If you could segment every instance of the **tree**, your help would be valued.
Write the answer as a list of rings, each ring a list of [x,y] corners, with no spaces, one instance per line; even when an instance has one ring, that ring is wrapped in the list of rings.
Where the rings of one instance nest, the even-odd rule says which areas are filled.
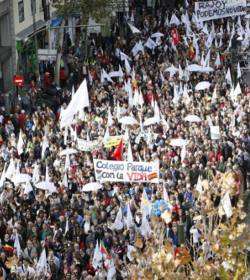
[[[74,14],[79,14],[79,10],[81,13],[81,25],[89,25],[88,24],[90,18],[94,19],[98,24],[101,19],[111,14],[111,12],[115,2],[114,0],[58,0],[54,3],[51,3],[52,6],[57,9],[57,16],[62,18],[62,22],[59,34],[58,47],[55,75],[55,80],[58,84],[59,82],[60,64],[62,47],[63,43],[64,28],[66,20],[69,16],[74,16]],[[88,27],[85,27],[84,50],[86,56],[87,53],[87,35]]]
[[[61,56],[63,43],[64,33],[64,29],[66,21],[66,20],[69,16],[69,12],[68,11],[73,8],[72,7],[74,2],[74,0],[58,0],[54,3],[51,3],[53,7],[54,7],[57,9],[58,13],[58,17],[62,17],[62,20],[61,27],[59,30],[59,37],[57,47],[57,55],[55,71],[55,81],[58,85],[59,84],[60,78],[60,70]]]

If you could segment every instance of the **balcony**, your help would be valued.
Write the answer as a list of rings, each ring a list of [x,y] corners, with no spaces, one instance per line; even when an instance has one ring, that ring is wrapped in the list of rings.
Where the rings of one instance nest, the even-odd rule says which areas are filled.
[[[44,21],[46,21],[50,19],[50,5],[46,5],[44,6],[43,7],[44,17]]]

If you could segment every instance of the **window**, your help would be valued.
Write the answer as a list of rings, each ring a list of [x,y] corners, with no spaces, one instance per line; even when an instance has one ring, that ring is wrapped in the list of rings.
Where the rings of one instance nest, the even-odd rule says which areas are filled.
[[[31,2],[31,15],[33,15],[33,1],[35,5],[34,7],[35,13],[36,15],[36,0],[30,0]]]
[[[20,23],[24,21],[25,17],[24,16],[24,5],[23,1],[19,1],[21,2],[18,2],[18,6],[19,20]]]

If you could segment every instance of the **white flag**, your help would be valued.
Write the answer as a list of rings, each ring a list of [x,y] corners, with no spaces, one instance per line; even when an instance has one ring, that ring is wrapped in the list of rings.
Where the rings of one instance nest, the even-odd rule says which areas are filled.
[[[108,125],[103,139],[103,144],[105,145],[108,140],[109,140],[110,136],[109,132],[109,128]]]
[[[231,202],[230,197],[228,192],[228,190],[222,200],[222,204],[225,212],[227,216],[227,217],[231,217],[233,213],[231,207]]]
[[[108,116],[108,121],[107,124],[109,128],[113,123],[112,116],[110,108],[109,107]]]
[[[201,198],[203,191],[202,185],[201,176],[199,175],[196,187],[196,189],[199,193]]]
[[[29,192],[33,191],[32,187],[29,180],[28,182],[27,180],[24,190],[24,194],[29,194]]]
[[[136,248],[133,246],[128,244],[127,251],[127,256],[130,261],[132,261],[134,258],[132,253],[135,252],[136,252]]]
[[[217,100],[217,87],[215,84],[214,92],[213,93],[212,100],[213,102],[216,98]]]
[[[164,202],[167,203],[170,201],[168,194],[166,190],[165,186],[163,186],[163,192]]]
[[[238,79],[242,76],[239,62],[238,61],[237,70],[237,79]]]
[[[24,142],[22,137],[22,133],[20,129],[18,144],[17,145],[17,149],[19,156],[24,152]]]
[[[229,67],[228,69],[225,79],[226,77],[226,79],[228,83],[228,84],[232,85],[232,81],[230,69]]]
[[[11,157],[10,162],[5,174],[5,177],[9,179],[12,179],[13,175],[14,177],[15,171],[15,164],[13,158],[12,159]]]
[[[70,163],[70,159],[68,151],[67,152],[65,163],[65,170],[66,170],[71,167]]]
[[[14,249],[15,247],[17,251],[17,256],[19,260],[19,256],[21,252],[21,248],[18,236],[18,233],[16,233],[14,245]]]
[[[67,173],[65,172],[63,180],[63,185],[64,183],[65,188],[68,188],[68,184]]]
[[[42,272],[45,276],[47,273],[47,266],[46,253],[45,248],[44,248],[38,262],[36,266],[37,268],[37,273],[40,274]]]
[[[2,187],[6,177],[5,175],[6,173],[6,167],[5,165],[1,176],[0,183],[0,189]]]
[[[127,209],[127,217],[126,222],[127,228],[128,230],[131,224],[132,226],[133,217],[130,209],[130,205],[128,202]]]
[[[72,93],[71,94],[73,99],[75,92],[74,83],[72,86]]]
[[[68,216],[66,222],[66,223],[64,237],[69,230],[69,225]]]
[[[44,136],[44,138],[42,146],[42,158],[43,158],[46,148],[49,147],[49,143],[46,136]]]
[[[48,167],[49,166],[46,166],[46,170],[45,179],[46,182],[50,182],[49,172]]]
[[[181,162],[183,163],[184,160],[186,156],[186,148],[185,144],[182,148],[181,153]]]
[[[92,85],[93,84],[93,80],[92,76],[88,70],[88,77],[90,85]]]
[[[122,213],[122,211],[121,206],[119,209],[115,220],[113,226],[115,229],[119,230],[123,229]]]
[[[38,166],[36,163],[35,165],[32,178],[32,181],[35,185],[40,179],[40,178],[38,170]]]
[[[99,244],[98,239],[96,245],[93,258],[93,262],[92,264],[95,269],[97,269],[97,267],[101,267],[102,265],[102,255]]]
[[[130,28],[133,33],[140,33],[142,32],[131,24],[129,22],[128,24]]]

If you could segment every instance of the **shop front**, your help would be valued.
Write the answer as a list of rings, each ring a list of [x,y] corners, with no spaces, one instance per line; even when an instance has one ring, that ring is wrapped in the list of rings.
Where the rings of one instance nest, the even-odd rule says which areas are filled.
[[[25,40],[27,40],[27,38],[31,37],[33,33],[33,25],[32,25],[16,35],[17,41],[17,48],[18,54],[20,57],[20,74],[25,78],[23,79],[27,79],[30,75],[29,73],[34,73],[36,69],[36,58],[37,60],[35,53],[35,41],[33,36],[28,42],[24,48],[23,49],[23,44],[25,44]],[[46,26],[44,21],[41,20],[36,23],[36,27],[37,31],[41,30],[42,31],[37,33],[37,49],[44,49],[46,44],[45,40],[46,34],[46,30],[42,30],[46,28]],[[22,52],[20,54],[20,52],[22,48]]]

